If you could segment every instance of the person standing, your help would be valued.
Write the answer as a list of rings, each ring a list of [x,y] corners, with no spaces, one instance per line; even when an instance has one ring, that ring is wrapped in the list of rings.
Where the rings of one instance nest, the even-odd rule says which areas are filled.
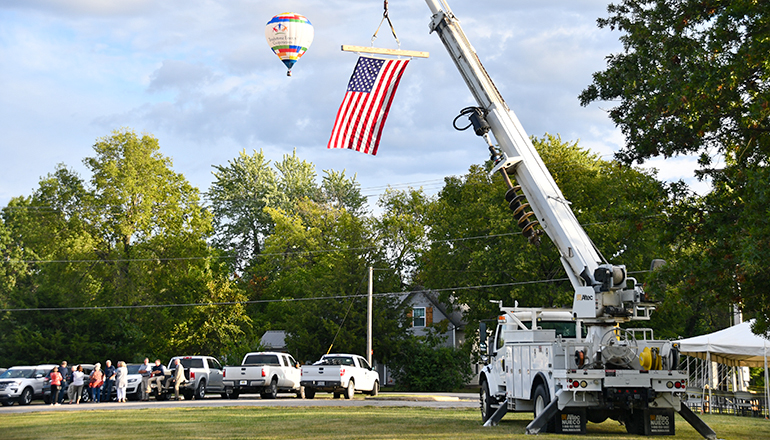
[[[50,374],[50,381],[51,401],[51,405],[59,405],[58,398],[60,390],[62,383],[62,376],[59,372],[59,367],[55,366]]]
[[[142,401],[149,401],[150,384],[149,382],[152,368],[149,363],[149,359],[145,358],[143,363],[138,370],[138,374],[141,374],[142,378]]]
[[[101,369],[101,364],[97,362],[94,366],[94,369],[91,374],[89,378],[89,385],[88,383],[92,403],[100,403],[101,388],[104,383],[104,374]]]
[[[77,370],[77,367],[73,365],[68,372],[67,376],[68,386],[67,391],[68,399],[70,404],[75,402],[75,395],[74,378],[74,374]]]
[[[102,390],[101,397],[101,401],[108,402],[111,400],[111,394],[112,388],[114,384],[116,376],[116,368],[112,365],[111,360],[107,359],[105,363],[104,376],[104,384]]]
[[[72,381],[73,388],[74,400],[72,396],[70,399],[70,404],[74,403],[79,405],[81,398],[84,384],[85,376],[82,365],[78,365],[76,369],[73,373],[73,383]]]
[[[178,357],[175,361],[174,380],[175,400],[180,400],[179,389],[181,385],[185,382],[184,369]]]
[[[120,402],[126,402],[127,378],[128,372],[125,361],[118,361],[118,367],[116,370],[116,375],[117,401]]]
[[[71,370],[67,366],[68,364],[66,360],[63,360],[59,368],[59,372],[62,376],[62,381],[57,398],[56,403],[60,404],[63,403],[65,395],[68,390],[68,386],[71,381]]]

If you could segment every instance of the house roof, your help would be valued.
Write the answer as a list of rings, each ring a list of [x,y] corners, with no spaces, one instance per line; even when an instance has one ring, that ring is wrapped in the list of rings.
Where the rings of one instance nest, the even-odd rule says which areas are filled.
[[[449,311],[449,307],[440,301],[438,293],[430,290],[419,290],[410,292],[402,297],[401,301],[407,301],[419,294],[426,298],[431,304],[434,307],[441,311],[447,318],[454,327],[459,328],[465,327],[466,323],[464,319],[463,313],[468,307],[462,304],[454,306],[452,312]]]
[[[262,337],[260,342],[263,347],[266,347],[279,350],[281,349],[285,349],[286,345],[285,340],[286,332],[282,330],[269,330],[264,333]]]

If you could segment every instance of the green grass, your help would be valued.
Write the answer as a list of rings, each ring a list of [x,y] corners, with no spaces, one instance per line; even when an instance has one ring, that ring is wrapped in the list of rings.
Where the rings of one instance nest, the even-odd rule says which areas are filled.
[[[503,439],[535,439],[524,434],[525,427],[531,420],[531,414],[508,414],[498,427],[482,427],[478,410],[389,407],[324,408],[314,407],[225,407],[220,408],[164,408],[133,410],[54,411],[22,414],[0,414],[0,438],[4,440],[52,438],[57,439],[121,439],[154,438],[183,439],[228,439],[251,438],[283,440],[309,438],[332,439]],[[730,416],[706,415],[704,419],[722,439],[770,439],[770,420]],[[624,427],[613,421],[607,421],[601,424],[588,424],[588,434],[583,439],[633,439],[644,438],[626,434]],[[685,421],[677,418],[677,439],[696,439],[701,438]],[[555,439],[573,438],[568,436],[548,434],[536,438]]]

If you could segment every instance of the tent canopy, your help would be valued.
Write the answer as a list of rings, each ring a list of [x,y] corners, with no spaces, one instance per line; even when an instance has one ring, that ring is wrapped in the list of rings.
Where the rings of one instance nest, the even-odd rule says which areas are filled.
[[[680,353],[706,360],[710,352],[710,361],[731,366],[765,367],[765,356],[770,355],[770,341],[752,332],[751,327],[753,320],[751,320],[716,332],[677,341],[680,345]]]

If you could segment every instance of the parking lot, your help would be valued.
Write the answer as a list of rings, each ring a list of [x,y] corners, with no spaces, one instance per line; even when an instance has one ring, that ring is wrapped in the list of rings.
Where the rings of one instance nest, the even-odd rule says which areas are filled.
[[[33,401],[31,405],[23,406],[15,405],[8,407],[0,407],[0,414],[58,411],[111,410],[157,408],[251,406],[316,407],[342,406],[346,407],[375,406],[379,407],[394,406],[402,406],[436,408],[478,408],[478,395],[470,393],[386,393],[373,397],[358,395],[353,399],[335,399],[330,395],[319,394],[315,399],[298,399],[291,394],[280,395],[278,399],[262,399],[257,395],[245,395],[235,400],[223,399],[218,396],[211,396],[201,400],[167,401],[139,401],[123,403],[112,402],[104,403],[87,403],[75,405],[66,404],[59,406],[46,405],[41,401]]]

